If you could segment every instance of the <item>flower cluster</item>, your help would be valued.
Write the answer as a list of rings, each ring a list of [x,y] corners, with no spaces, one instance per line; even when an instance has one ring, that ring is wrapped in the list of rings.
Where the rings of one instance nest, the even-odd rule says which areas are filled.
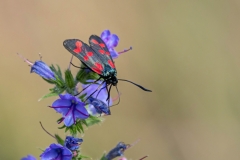
[[[112,106],[114,100],[110,96],[110,89],[108,90],[109,85],[107,81],[96,72],[101,70],[101,63],[97,69],[92,69],[83,64],[75,76],[71,73],[70,66],[63,74],[59,66],[55,66],[53,65],[49,66],[41,60],[35,61],[34,63],[23,57],[22,55],[18,54],[21,58],[31,66],[31,73],[35,73],[42,77],[47,82],[53,85],[49,93],[43,96],[40,100],[53,96],[57,96],[59,97],[48,107],[53,109],[62,116],[57,121],[58,124],[62,123],[62,126],[57,127],[60,129],[65,129],[65,132],[69,132],[72,136],[66,136],[64,141],[59,135],[55,134],[54,136],[49,133],[43,128],[46,132],[56,139],[56,143],[53,143],[40,154],[40,160],[79,160],[90,157],[82,155],[80,151],[80,146],[83,142],[83,139],[77,137],[77,133],[84,133],[84,128],[102,122],[102,115],[111,115],[110,106]],[[104,30],[100,36],[104,43],[99,44],[98,42],[92,41],[102,47],[106,46],[109,51],[107,54],[111,56],[113,59],[118,58],[120,54],[132,49],[131,48],[118,53],[115,49],[120,41],[116,34],[111,34],[109,30]],[[115,147],[106,154],[102,156],[101,160],[111,160],[117,157],[123,156],[124,151],[131,146],[119,141],[116,147]],[[22,158],[22,160],[37,160],[31,154],[26,157]],[[92,56],[92,52],[87,52],[85,59],[88,60]],[[81,51],[80,45],[76,43],[76,52]],[[126,160],[126,157],[122,157],[118,160]],[[110,66],[113,66],[113,63],[108,61]],[[100,54],[106,54],[100,50],[99,50]],[[81,91],[79,91],[79,86],[83,87]]]

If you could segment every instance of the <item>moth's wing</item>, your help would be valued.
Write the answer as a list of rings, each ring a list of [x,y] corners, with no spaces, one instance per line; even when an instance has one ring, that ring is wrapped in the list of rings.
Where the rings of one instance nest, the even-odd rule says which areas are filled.
[[[63,42],[64,47],[72,54],[77,57],[80,61],[93,71],[100,75],[101,75],[104,70],[104,66],[102,61],[98,54],[90,47],[85,43],[80,40],[76,39],[68,39]]]
[[[101,60],[104,64],[109,66],[113,69],[115,70],[115,68],[116,68],[113,60],[108,49],[106,44],[105,43],[101,38],[95,35],[91,35],[93,36],[90,36],[89,41],[90,47],[97,53]]]

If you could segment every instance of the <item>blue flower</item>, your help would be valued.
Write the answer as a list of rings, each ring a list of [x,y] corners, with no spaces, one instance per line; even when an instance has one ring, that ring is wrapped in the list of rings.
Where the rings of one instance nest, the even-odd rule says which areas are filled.
[[[103,83],[103,81],[98,81],[94,84],[89,85],[90,84],[82,84],[82,88],[84,89],[85,87],[86,89],[82,92],[81,96],[82,95],[86,94],[86,98],[91,95],[95,90],[96,92],[91,96],[94,98],[96,98],[102,101],[103,103],[108,104],[108,99],[107,101],[108,95],[108,93],[106,87],[106,83],[103,84],[101,88],[97,91],[96,91],[101,83]],[[110,97],[109,106],[113,105],[112,104],[112,100]],[[88,83],[96,81],[94,80],[87,80]],[[87,89],[86,87],[88,86],[89,86]]]
[[[38,160],[36,158],[31,155],[26,156],[28,157],[24,157],[20,160]]]
[[[40,155],[41,159],[42,160],[71,160],[72,158],[72,152],[68,149],[59,144],[52,144]]]
[[[127,50],[125,50],[121,52],[118,52],[113,48],[117,47],[119,40],[118,36],[115,34],[111,34],[109,30],[104,30],[101,34],[101,38],[106,44],[113,59],[118,58],[119,54],[126,52],[132,49],[132,47],[131,47]]]
[[[86,105],[77,98],[78,97],[72,96],[73,95],[66,93],[68,94],[63,95],[59,95],[60,99],[58,99],[55,101],[53,103],[51,107],[52,108],[54,108],[57,112],[62,114],[63,117],[61,122],[58,123],[61,123],[64,119],[64,124],[69,127],[75,123],[77,119],[85,119],[89,117],[89,114],[84,106]]]
[[[107,160],[111,160],[119,156],[123,156],[124,151],[130,146],[125,144],[126,143],[120,142],[119,142],[116,147],[111,150],[105,157]]]
[[[42,77],[46,79],[50,79],[55,80],[55,76],[54,74],[48,65],[47,65],[42,61],[35,61],[35,62],[31,67],[31,71],[30,71],[31,73],[34,72]]]
[[[66,147],[70,150],[73,151],[78,150],[80,145],[83,141],[84,140],[80,138],[76,138],[71,136],[67,136],[65,140],[64,145]]]
[[[50,80],[54,80],[56,79],[54,74],[53,72],[47,64],[40,60],[39,61],[35,61],[34,63],[30,61],[21,55],[17,53],[23,60],[31,66],[31,71],[30,71],[31,73],[34,72],[43,78]]]
[[[104,113],[107,115],[110,115],[111,113],[108,105],[101,101],[101,100],[91,97],[89,97],[87,101],[87,102],[90,104],[89,109],[93,115],[98,114],[102,115],[100,114]]]

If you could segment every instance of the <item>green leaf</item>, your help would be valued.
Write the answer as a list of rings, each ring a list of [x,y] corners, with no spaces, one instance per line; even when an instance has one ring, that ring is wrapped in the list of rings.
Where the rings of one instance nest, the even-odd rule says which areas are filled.
[[[62,129],[66,127],[64,124],[62,127],[58,127],[58,129]]]
[[[50,89],[50,91],[56,93],[60,94],[64,92],[65,90],[65,88],[62,88],[58,86],[53,87],[55,88]]]
[[[103,121],[101,120],[103,119],[90,115],[89,118],[88,118],[85,120],[87,124],[86,126],[91,126],[95,124],[97,124]]]
[[[55,84],[56,83],[55,80],[51,79],[47,79],[43,78],[45,81],[51,84]]]
[[[87,93],[80,95],[78,98],[82,101],[86,100],[84,99],[87,94]]]
[[[86,159],[93,159],[91,157],[79,154],[77,158],[79,159],[77,160]]]
[[[106,157],[105,153],[101,158],[100,160],[108,160]]]
[[[77,74],[76,76],[76,80],[79,82],[83,83],[84,84],[88,84],[87,80],[91,80],[89,79],[95,80],[99,78],[99,75],[97,73],[90,71],[86,71],[86,69],[80,69]]]
[[[55,77],[59,79],[60,81],[64,81],[62,77],[62,73],[60,68],[58,64],[57,67],[57,68],[53,65],[51,65],[50,68],[55,74]]]
[[[46,98],[54,96],[58,96],[60,94],[53,92],[51,92],[47,94],[40,98],[38,101],[40,101]]]
[[[58,70],[57,71],[58,76],[62,78],[62,73],[60,68],[58,64],[57,66]]]
[[[70,70],[66,70],[65,73],[65,80],[67,87],[71,89],[75,87],[75,84],[73,76]]]
[[[64,140],[57,134],[54,135],[56,139],[59,144],[64,145]]]
[[[37,148],[43,152],[46,150],[39,148]]]
[[[103,121],[101,120],[103,119],[96,117],[90,115],[89,118],[88,118],[84,120],[82,120],[78,119],[75,124],[72,124],[74,125],[68,127],[64,125],[61,127],[57,127],[60,129],[64,129],[65,127],[65,132],[68,132],[69,131],[71,135],[76,135],[78,133],[84,133],[84,130],[83,123],[86,127],[91,126],[95,124],[97,124]],[[58,122],[62,119],[60,118],[57,122]]]
[[[89,127],[88,126],[88,122],[87,124],[86,120],[82,120],[82,123],[86,125],[85,126]]]
[[[77,124],[77,128],[79,128],[79,132],[82,133],[80,132],[84,133],[84,131],[83,127],[81,123],[80,122],[78,126]]]

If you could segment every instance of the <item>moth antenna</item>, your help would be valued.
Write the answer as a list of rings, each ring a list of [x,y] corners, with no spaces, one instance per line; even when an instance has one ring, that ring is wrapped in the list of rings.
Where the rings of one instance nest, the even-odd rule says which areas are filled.
[[[80,92],[73,96],[78,96],[80,94],[90,86],[94,83],[95,83],[101,79],[101,77],[98,78],[98,79],[90,84],[86,87],[81,90]]]
[[[130,51],[131,49],[132,51],[132,47],[130,47],[130,48],[126,50],[125,48],[123,51],[117,53],[120,54]]]
[[[117,80],[124,81],[131,83],[145,91],[149,92],[153,92],[152,91],[143,87],[142,86],[135,83],[131,81],[123,79],[119,79]]]
[[[118,105],[120,102],[120,94],[118,90],[117,85],[116,88],[118,95],[118,99],[119,97],[118,103],[111,106],[112,107]]]
[[[139,159],[140,160],[142,160],[148,157],[148,155],[145,156]]]
[[[72,57],[71,57],[69,65],[68,70],[70,70],[71,64],[74,66],[72,63],[73,57],[73,54]]]
[[[42,121],[39,122],[43,130],[49,135],[55,139],[56,139],[56,137],[49,133],[43,126],[41,122]]]

